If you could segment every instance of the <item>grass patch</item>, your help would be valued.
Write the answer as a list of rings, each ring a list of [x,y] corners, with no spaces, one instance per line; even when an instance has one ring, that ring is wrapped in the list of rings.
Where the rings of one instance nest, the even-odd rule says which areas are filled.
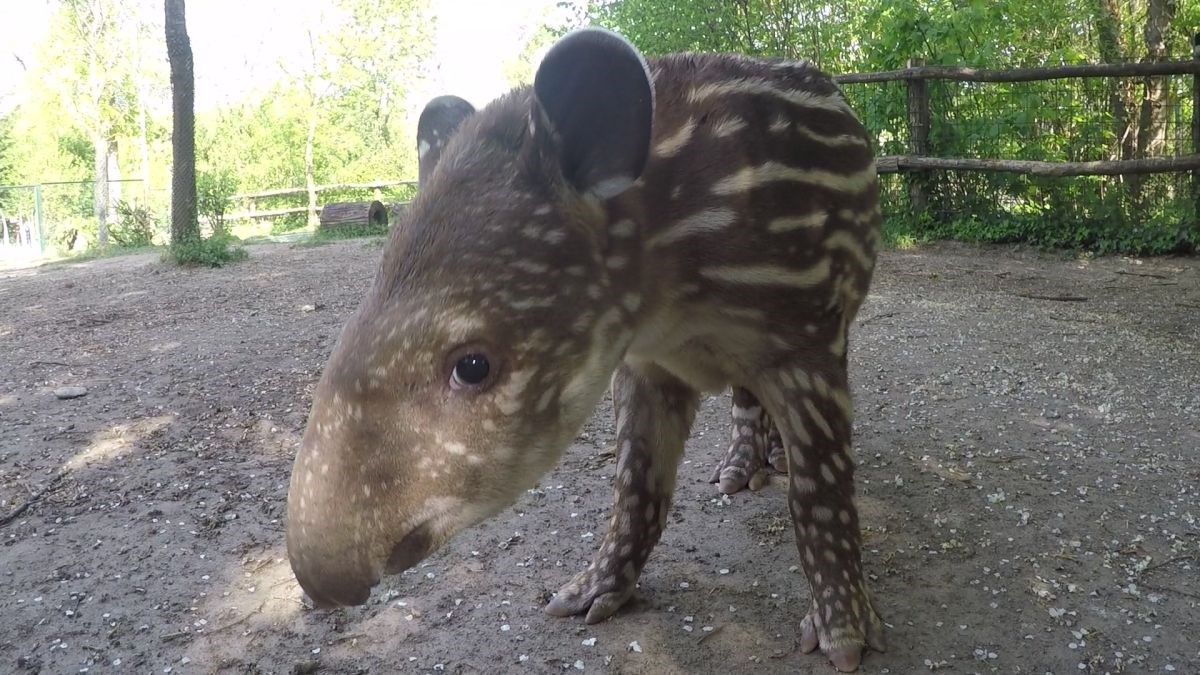
[[[984,214],[979,216],[959,217],[938,221],[925,217],[914,218],[906,215],[886,216],[882,226],[882,245],[887,250],[910,250],[935,241],[948,240],[979,244],[1001,244],[1020,243],[1045,251],[1088,252],[1098,254],[1166,255],[1194,252],[1200,248],[1200,233],[1184,218],[1150,224],[1127,220],[1091,220],[1056,218],[1040,215]]]
[[[240,242],[232,237],[224,236],[212,236],[171,246],[165,251],[164,258],[168,261],[183,266],[222,267],[227,264],[245,259],[248,255],[245,249],[240,246]]]
[[[390,230],[389,226],[383,225],[364,225],[362,226],[343,226],[335,228],[319,228],[305,241],[296,243],[300,246],[319,246],[342,240],[360,238],[387,236]]]

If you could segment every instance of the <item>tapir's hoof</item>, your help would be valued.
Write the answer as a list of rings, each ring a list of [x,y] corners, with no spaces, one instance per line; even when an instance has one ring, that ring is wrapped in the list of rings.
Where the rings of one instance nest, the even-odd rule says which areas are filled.
[[[837,640],[832,640],[827,634],[822,636],[813,613],[806,615],[802,622],[800,648],[803,653],[810,653],[820,646],[832,665],[840,672],[853,672],[857,670],[862,661],[864,650],[868,648],[881,652],[886,652],[886,641],[881,622],[873,615],[867,620],[862,633],[843,630]]]
[[[788,474],[787,459],[785,449],[781,443],[777,444],[773,443],[768,450],[767,457],[768,464],[776,471],[782,474]]]
[[[772,445],[769,450],[753,439],[744,437],[732,443],[710,478],[710,482],[718,484],[719,491],[724,494],[733,494],[748,487],[751,491],[758,491],[767,483],[769,475],[769,467],[783,473],[787,472],[786,456],[781,445]]]
[[[592,624],[605,620],[617,612],[633,595],[637,581],[624,582],[614,573],[600,574],[594,566],[576,575],[571,582],[562,587],[551,599],[545,608],[545,612],[554,616],[565,617],[586,612],[585,623]]]

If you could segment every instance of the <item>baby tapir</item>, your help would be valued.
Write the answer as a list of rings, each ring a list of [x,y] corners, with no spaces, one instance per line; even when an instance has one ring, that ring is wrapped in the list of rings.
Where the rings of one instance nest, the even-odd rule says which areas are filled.
[[[421,117],[421,191],[387,244],[377,277],[341,335],[321,378],[290,483],[287,540],[291,565],[302,587],[320,607],[363,603],[381,576],[411,567],[444,544],[452,535],[508,506],[557,462],[610,384],[617,416],[616,504],[595,561],[556,593],[545,610],[559,617],[584,612],[589,623],[609,617],[629,598],[667,519],[676,471],[702,393],[735,386],[735,427],[774,421],[787,459],[790,511],[813,602],[799,629],[805,652],[820,646],[838,670],[854,670],[866,646],[883,650],[883,630],[864,581],[854,491],[846,349],[850,325],[867,291],[879,240],[878,182],[870,143],[860,123],[830,79],[806,64],[718,55],[679,55],[645,61],[623,38],[589,28],[569,35],[547,52],[531,87],[520,87],[477,112],[453,96],[436,99]]]

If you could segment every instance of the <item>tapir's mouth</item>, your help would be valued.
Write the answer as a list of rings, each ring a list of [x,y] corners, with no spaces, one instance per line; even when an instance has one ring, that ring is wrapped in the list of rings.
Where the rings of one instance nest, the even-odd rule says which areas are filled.
[[[431,518],[416,526],[395,545],[385,565],[385,574],[397,574],[411,568],[430,554],[434,548],[434,541]]]

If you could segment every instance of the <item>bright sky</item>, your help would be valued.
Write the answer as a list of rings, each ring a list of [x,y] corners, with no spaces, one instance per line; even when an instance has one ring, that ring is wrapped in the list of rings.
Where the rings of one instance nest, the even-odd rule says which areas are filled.
[[[187,4],[188,26],[195,58],[196,104],[199,111],[234,100],[278,78],[280,63],[300,63],[307,49],[306,27],[319,12],[322,2],[311,0],[193,0]],[[430,91],[418,94],[418,110],[426,99],[442,93],[455,93],[480,106],[506,90],[501,71],[505,61],[519,53],[522,25],[555,5],[554,0],[432,0],[439,21]],[[49,0],[0,0],[0,112],[17,103],[24,87],[24,67],[33,68],[37,44],[44,39],[53,2]],[[161,11],[162,3],[152,3]]]

